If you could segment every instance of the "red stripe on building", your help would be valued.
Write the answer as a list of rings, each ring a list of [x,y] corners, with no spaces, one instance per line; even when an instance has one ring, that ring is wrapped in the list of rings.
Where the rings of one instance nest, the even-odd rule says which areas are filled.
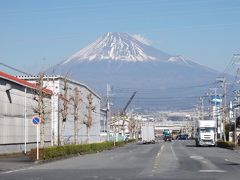
[[[25,80],[20,79],[14,76],[8,74],[1,71],[0,72],[0,77],[4,77],[3,78],[16,83],[21,85],[27,87],[34,89],[37,89],[37,85],[32,83],[30,83]],[[46,89],[43,89],[43,93],[44,92],[51,95],[52,93],[52,91],[48,89],[44,88]]]

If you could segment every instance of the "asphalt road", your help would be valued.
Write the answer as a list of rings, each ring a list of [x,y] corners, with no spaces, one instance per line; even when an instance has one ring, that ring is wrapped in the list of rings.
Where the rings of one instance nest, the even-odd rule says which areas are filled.
[[[240,179],[240,153],[236,151],[212,147],[195,147],[193,141],[175,141],[171,142],[161,142],[154,144],[145,145],[139,144],[132,144],[116,149],[95,154],[84,155],[67,159],[50,162],[39,165],[34,165],[28,168],[9,171],[0,172],[0,179],[8,180],[12,179],[23,180],[73,180],[84,179],[88,180],[92,179],[111,180],[138,179],[157,179],[162,180],[167,179],[178,180],[176,179],[185,180],[189,179],[194,180],[202,179],[209,180],[219,180],[223,179],[232,180],[236,180]]]

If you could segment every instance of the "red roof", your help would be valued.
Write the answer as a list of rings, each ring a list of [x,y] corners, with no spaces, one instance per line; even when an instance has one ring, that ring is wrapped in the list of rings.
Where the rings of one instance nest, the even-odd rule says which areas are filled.
[[[37,85],[32,83],[30,83],[25,80],[20,79],[14,76],[8,74],[1,71],[0,72],[0,77],[1,77],[10,81],[14,82],[23,86],[28,87],[33,89],[37,89]],[[44,92],[51,95],[52,93],[52,91],[48,89],[44,89],[43,92]]]

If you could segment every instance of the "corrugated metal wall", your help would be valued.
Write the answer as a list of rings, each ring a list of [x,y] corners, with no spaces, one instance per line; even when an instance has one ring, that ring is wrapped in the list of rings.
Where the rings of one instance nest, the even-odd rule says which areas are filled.
[[[93,102],[93,106],[96,108],[92,114],[93,120],[93,124],[89,131],[89,142],[101,142],[100,135],[100,99],[97,95],[84,85],[70,80],[68,82],[68,100],[70,97],[70,95],[73,95],[74,91],[73,91],[76,86],[79,89],[82,100],[79,106],[79,112],[78,135],[78,143],[86,143],[87,138],[86,127],[82,122],[86,119],[88,102],[87,97],[90,94],[92,94]],[[58,98],[59,94],[63,94],[64,80],[62,77],[46,77],[44,81],[44,86],[53,91],[52,102],[52,110],[53,114],[52,115],[53,123],[52,128],[53,126],[53,144],[58,145],[58,132],[61,133],[62,119],[61,113],[58,113],[62,107],[63,102]],[[65,143],[73,143],[74,139],[73,134],[74,136],[74,122],[72,112],[73,114],[73,107],[70,103],[68,106],[68,114],[65,131],[64,138],[65,136]],[[35,77],[25,78],[29,82],[35,83]],[[59,124],[58,126],[58,122],[60,122]],[[59,132],[58,127],[60,130]]]
[[[26,117],[27,123],[26,130],[25,127],[25,87],[22,86],[1,78],[0,79],[0,145],[5,144],[23,144],[25,141],[25,130],[27,131],[27,142],[36,142],[36,127],[32,125],[31,119],[34,115],[33,111],[33,107],[36,106],[36,102],[33,99],[33,92],[31,89],[27,89],[26,98]],[[50,112],[48,120],[45,126],[45,141],[51,141],[51,112]],[[50,108],[50,98],[46,98],[45,101],[48,105],[49,110]],[[12,89],[7,92],[6,89],[6,84],[10,85]]]
[[[95,109],[92,114],[93,121],[93,125],[92,126],[89,130],[89,142],[100,142],[100,99],[85,87],[71,82],[68,82],[68,100],[70,97],[70,95],[73,95],[74,91],[73,91],[76,86],[79,89],[82,100],[79,104],[79,113],[78,134],[78,142],[81,143],[86,143],[87,137],[86,127],[83,123],[84,120],[86,120],[88,102],[87,97],[90,94],[92,94],[93,101],[93,105]],[[73,134],[74,136],[74,129],[73,110],[73,106],[69,103],[68,110],[68,116],[66,124],[65,133],[65,142],[68,143],[73,143],[74,139]],[[55,82],[55,89],[58,84],[58,90],[54,89],[55,93],[59,93],[63,94],[63,79],[59,79],[59,81]],[[60,110],[63,103],[60,99],[59,103],[59,108],[60,108]],[[48,82],[48,87],[52,87],[52,82]],[[59,116],[61,122],[61,113]],[[57,117],[57,114],[55,114],[55,117]],[[58,107],[55,107],[56,110]]]

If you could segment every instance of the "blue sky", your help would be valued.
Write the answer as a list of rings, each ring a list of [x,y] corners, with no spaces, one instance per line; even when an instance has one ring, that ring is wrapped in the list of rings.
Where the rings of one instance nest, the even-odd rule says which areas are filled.
[[[0,21],[1,25],[0,32],[0,62],[7,63],[30,73],[34,73],[50,66],[58,63],[93,41],[99,36],[107,32],[126,32],[130,34],[139,34],[150,41],[152,46],[174,55],[182,55],[191,59],[201,64],[223,71],[234,53],[240,53],[240,0],[123,0],[119,1],[115,0],[43,0],[39,1],[31,0],[14,0],[8,1],[0,0]]]

